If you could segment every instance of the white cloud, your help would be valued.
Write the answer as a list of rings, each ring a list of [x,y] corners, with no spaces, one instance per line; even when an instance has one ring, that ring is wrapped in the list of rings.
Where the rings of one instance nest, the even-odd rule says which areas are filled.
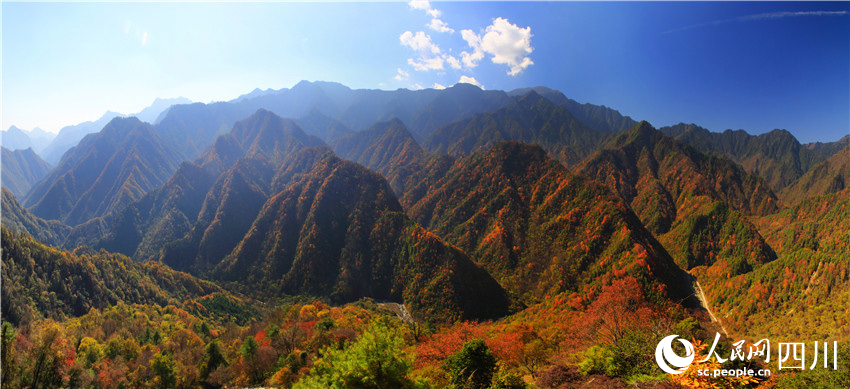
[[[531,43],[531,27],[521,28],[501,17],[494,20],[492,24],[486,28],[484,36],[480,36],[471,30],[465,30],[461,32],[463,38],[473,50],[471,53],[464,50],[461,54],[465,67],[474,68],[482,58],[487,54],[491,55],[491,62],[498,64],[509,65],[508,75],[516,75],[534,63],[528,56],[533,50]]]
[[[467,68],[472,68],[476,67],[479,61],[484,58],[484,53],[481,47],[481,38],[471,30],[462,30],[461,33],[462,37],[473,50],[472,54],[466,51],[461,52],[462,61]]]
[[[407,72],[401,69],[402,68],[397,68],[397,73],[395,77],[394,78],[399,81],[401,81],[405,80],[409,78],[409,72]]]
[[[446,23],[438,18],[443,14],[439,10],[432,8],[428,0],[412,0],[408,2],[409,6],[413,9],[425,11],[432,18],[429,24],[425,25],[435,31],[445,33],[445,32],[454,33],[454,29],[450,28]]]
[[[142,33],[141,41],[141,45],[144,46],[146,46],[148,38],[148,34],[146,31]]]
[[[411,58],[408,59],[408,64],[413,66],[414,70],[418,71],[439,70],[444,69],[444,60],[440,57],[434,57],[430,58],[420,58],[419,60],[415,60]]]
[[[433,30],[439,32],[446,32],[453,33],[454,31],[453,29],[449,28],[445,22],[437,18],[433,18],[429,24],[427,26]]]
[[[446,54],[442,54],[439,46],[432,42],[431,37],[422,31],[414,33],[410,31],[405,31],[399,38],[400,42],[405,46],[409,47],[418,53],[418,58],[408,58],[408,64],[418,71],[440,70],[444,69],[444,64],[447,60],[451,66],[456,69],[460,68],[458,60],[453,56]]]
[[[446,86],[443,85],[438,83],[434,83],[432,87],[433,89],[442,90],[442,89],[446,89]]]
[[[463,75],[459,79],[458,83],[465,83],[469,84],[474,85],[482,89],[485,89],[484,86],[479,83],[474,77],[470,77]]]
[[[410,31],[406,31],[401,34],[399,38],[401,43],[423,54],[430,52],[433,54],[440,54],[440,48],[432,42],[430,36],[421,31],[414,34]]]
[[[408,3],[411,8],[420,10],[424,10],[426,11],[430,9],[430,4],[428,0],[412,0]]]
[[[451,55],[445,55],[444,58],[447,63],[454,69],[461,69],[461,64],[459,60],[455,57]]]
[[[743,22],[756,20],[773,19],[792,17],[804,17],[839,16],[843,16],[849,13],[846,11],[803,11],[787,12],[774,12],[741,16],[734,18],[718,20],[688,26],[666,31],[665,30],[664,34],[684,31],[696,28],[718,25],[735,22]]]
[[[419,90],[424,89],[420,84],[416,83],[415,82],[412,86],[412,89],[415,90]]]
[[[494,56],[491,59],[493,63],[510,65],[510,71],[507,73],[514,76],[534,63],[527,55],[532,52],[531,41],[532,36],[530,27],[520,28],[516,25],[503,18],[498,18],[486,29],[486,33],[481,40],[481,48],[486,52]]]

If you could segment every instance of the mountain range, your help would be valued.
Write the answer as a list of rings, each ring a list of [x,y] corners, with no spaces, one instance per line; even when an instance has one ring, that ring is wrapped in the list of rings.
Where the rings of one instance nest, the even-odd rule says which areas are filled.
[[[7,130],[0,133],[0,143],[4,147],[10,150],[22,150],[32,148],[38,154],[48,145],[55,136],[55,134],[45,131],[37,127],[30,131],[26,131],[11,125]]]
[[[16,196],[22,198],[26,195],[33,185],[43,178],[49,171],[51,167],[48,163],[43,160],[30,148],[12,151],[2,146],[2,162],[0,183],[4,189],[5,187]]]
[[[846,341],[848,334],[822,328],[843,328],[847,300],[848,203],[850,176],[850,136],[828,143],[800,144],[788,131],[778,130],[756,136],[740,131],[712,132],[691,123],[657,129],[604,106],[582,104],[544,86],[497,92],[462,83],[443,90],[354,90],[337,83],[304,81],[290,89],[257,90],[227,102],[184,104],[184,100],[160,100],[137,117],[112,117],[65,152],[52,168],[31,149],[2,151],[3,313],[19,324],[43,318],[62,320],[120,304],[167,305],[186,311],[252,320],[264,315],[294,321],[294,338],[320,333],[343,344],[353,335],[333,327],[349,320],[322,306],[394,306],[409,323],[417,348],[461,328],[474,332],[467,320],[477,321],[490,332],[518,337],[489,342],[502,362],[535,354],[533,349],[506,352],[510,344],[538,339],[547,356],[534,363],[551,364],[650,342],[663,329],[695,337],[714,327],[742,336],[752,327],[780,337],[784,322],[800,340],[826,335]],[[263,337],[281,328],[254,326],[237,337],[257,339],[267,354],[285,340],[275,335],[263,346]],[[311,308],[271,314],[271,307],[287,306],[295,299],[308,299]],[[295,348],[268,360],[296,361]],[[799,312],[793,320],[773,312]],[[431,335],[420,334],[422,323],[429,323]],[[630,350],[640,357],[652,350]]]
[[[31,189],[24,204],[36,215],[43,218],[60,220],[70,225],[80,224],[94,217],[101,216],[113,210],[119,210],[151,190],[161,186],[176,169],[181,156],[152,132],[149,126],[135,118],[114,118],[98,133],[88,135],[76,146],[67,152],[57,166],[41,181]]]

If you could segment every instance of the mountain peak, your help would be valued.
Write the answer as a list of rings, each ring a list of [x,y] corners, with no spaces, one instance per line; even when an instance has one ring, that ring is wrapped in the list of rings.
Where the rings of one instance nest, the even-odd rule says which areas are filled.
[[[112,118],[107,125],[107,127],[127,128],[131,126],[139,126],[144,124],[136,117],[134,116],[129,117],[117,116]]]
[[[554,106],[554,104],[548,99],[542,96],[534,90],[529,90],[527,93],[517,98],[514,106],[517,106],[523,108],[528,108],[539,104],[543,104],[546,106]]]
[[[306,80],[302,80],[292,87],[293,92],[294,91],[303,90],[314,90],[319,89],[317,85],[314,83]]]
[[[373,128],[394,129],[398,129],[400,128],[408,131],[405,125],[398,117],[394,116],[386,121],[378,122],[373,125]]]

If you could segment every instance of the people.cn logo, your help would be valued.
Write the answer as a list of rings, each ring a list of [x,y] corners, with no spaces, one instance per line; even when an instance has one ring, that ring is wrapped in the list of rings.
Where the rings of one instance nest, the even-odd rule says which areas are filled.
[[[671,335],[662,339],[656,347],[655,357],[658,365],[664,372],[671,374],[680,374],[686,371],[693,361],[695,357],[694,347],[690,342],[684,339],[678,339],[684,347],[686,352],[685,356],[681,357],[673,350],[672,343],[679,335]]]

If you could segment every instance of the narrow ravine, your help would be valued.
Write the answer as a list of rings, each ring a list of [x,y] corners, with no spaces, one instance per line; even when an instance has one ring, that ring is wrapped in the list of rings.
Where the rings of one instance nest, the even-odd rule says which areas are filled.
[[[728,337],[728,333],[722,323],[716,317],[710,307],[706,297],[700,284],[696,277],[693,277],[693,280],[696,287],[697,296],[701,304],[705,308],[709,315],[712,322],[717,322],[724,335]]]

